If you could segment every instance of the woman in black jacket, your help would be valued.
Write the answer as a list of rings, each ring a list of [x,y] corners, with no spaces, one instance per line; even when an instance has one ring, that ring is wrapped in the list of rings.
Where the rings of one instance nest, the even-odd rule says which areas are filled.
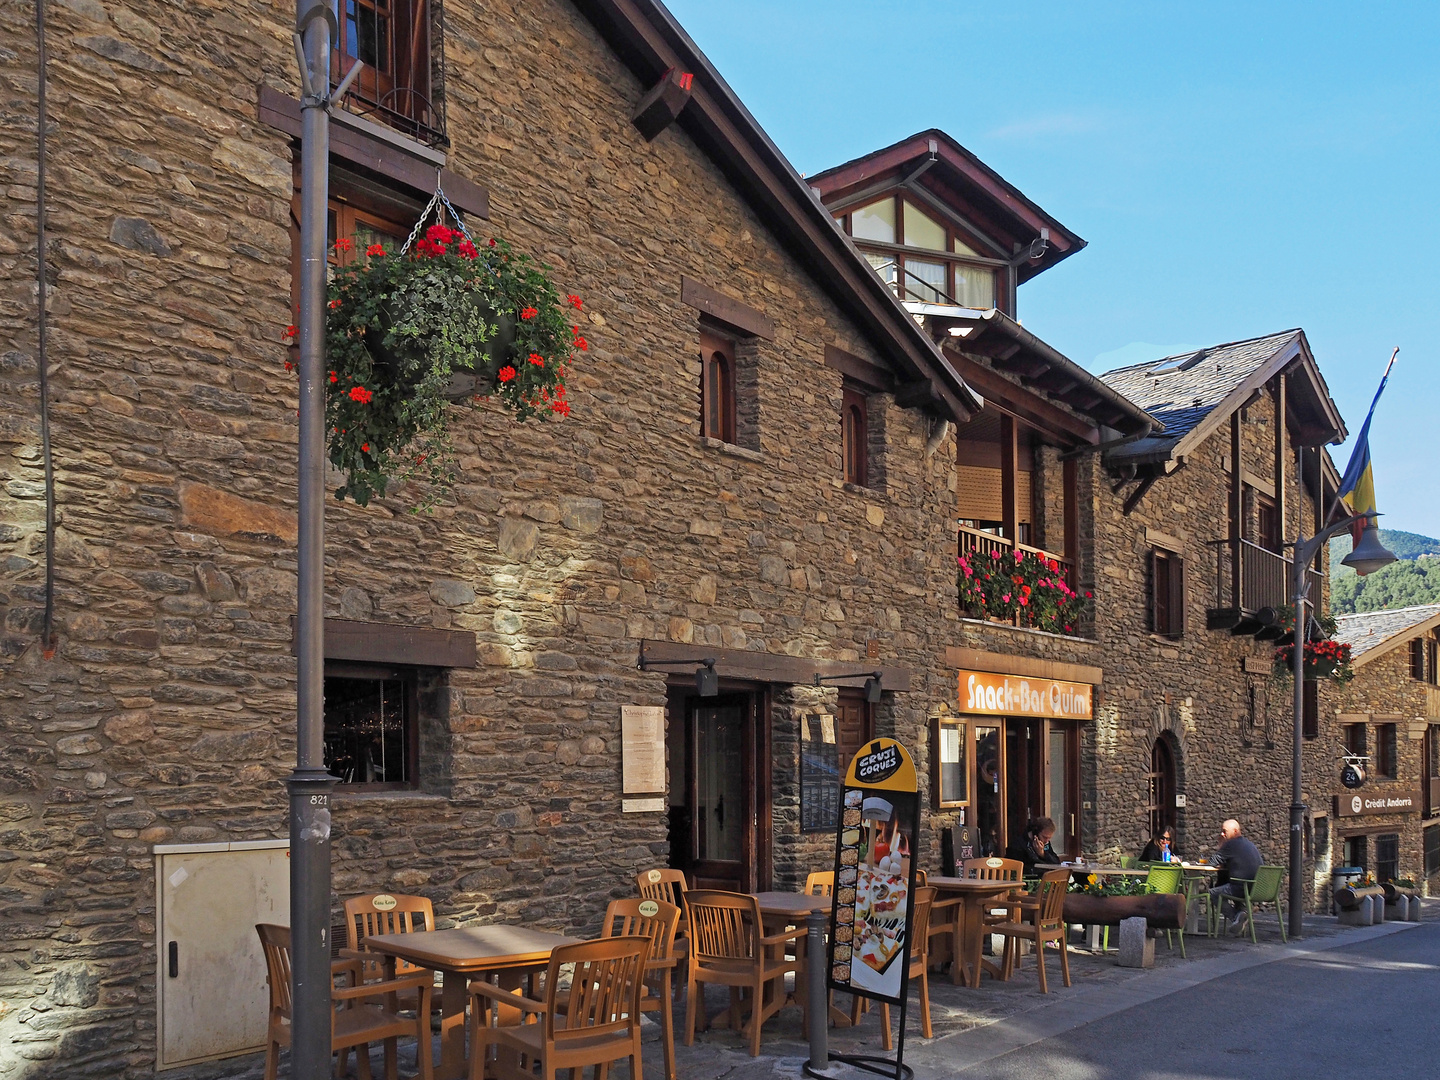
[[[1174,829],[1166,825],[1159,836],[1153,837],[1148,841],[1140,856],[1139,862],[1161,862],[1166,861],[1165,856],[1168,851],[1171,860],[1178,861],[1180,857],[1174,846]]]
[[[1053,820],[1049,816],[1031,820],[1027,828],[1023,844],[1017,853],[1024,865],[1023,875],[1028,878],[1037,876],[1036,863],[1058,864],[1060,859],[1051,846],[1050,842],[1056,830]]]

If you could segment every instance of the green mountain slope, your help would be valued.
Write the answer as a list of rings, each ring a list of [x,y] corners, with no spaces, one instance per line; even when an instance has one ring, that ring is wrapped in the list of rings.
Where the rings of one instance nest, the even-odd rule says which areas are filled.
[[[1334,538],[1330,543],[1331,606],[1334,613],[1366,612],[1440,602],[1440,540],[1405,531],[1381,529],[1379,534],[1382,543],[1399,557],[1399,561],[1363,578],[1339,562],[1352,549],[1349,535]]]

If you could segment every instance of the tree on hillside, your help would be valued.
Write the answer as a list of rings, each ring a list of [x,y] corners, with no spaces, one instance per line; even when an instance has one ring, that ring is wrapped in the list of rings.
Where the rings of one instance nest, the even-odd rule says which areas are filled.
[[[1366,612],[1436,603],[1440,603],[1440,556],[1401,560],[1363,578],[1351,572],[1333,582],[1331,593],[1331,610],[1336,613]]]

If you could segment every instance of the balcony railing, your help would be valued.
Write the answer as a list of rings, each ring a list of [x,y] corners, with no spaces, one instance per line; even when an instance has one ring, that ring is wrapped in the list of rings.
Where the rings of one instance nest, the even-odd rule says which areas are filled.
[[[1215,591],[1212,604],[1207,614],[1207,628],[1212,629],[1228,629],[1237,634],[1252,633],[1258,636],[1279,635],[1275,618],[1279,610],[1290,603],[1292,563],[1289,558],[1247,540],[1224,539],[1208,542],[1215,553]],[[1312,569],[1307,571],[1311,600],[1317,602],[1321,595],[1321,576]]]
[[[332,80],[338,84],[357,62],[361,69],[342,102],[343,107],[434,147],[447,147],[444,87],[445,66],[442,0],[359,0],[344,6],[340,44],[332,54]]]
[[[1035,554],[1058,563],[1064,580],[1072,589],[1076,588],[1074,566],[1065,557],[1043,549],[1023,544],[1016,544],[996,534],[962,525],[958,527],[958,552],[960,556],[979,556],[988,557],[992,552],[1009,553],[1015,550]],[[1008,620],[994,619],[989,620],[1003,624],[1020,625],[1017,617]]]

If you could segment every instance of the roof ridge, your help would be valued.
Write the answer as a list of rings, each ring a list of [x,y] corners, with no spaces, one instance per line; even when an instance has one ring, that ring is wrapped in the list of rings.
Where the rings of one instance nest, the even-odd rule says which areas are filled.
[[[1411,605],[1401,608],[1378,609],[1374,611],[1342,613],[1334,616],[1337,621],[1348,619],[1356,619],[1376,616],[1400,614],[1406,612],[1425,610],[1440,610],[1440,602],[1431,604]]]
[[[1184,350],[1149,360],[1122,366],[1100,373],[1097,377],[1102,379],[1123,372],[1153,367],[1175,358],[1193,356],[1198,353],[1212,354],[1217,351],[1279,338],[1284,338],[1304,331],[1301,326],[1258,336],[1205,346],[1194,349]]]

